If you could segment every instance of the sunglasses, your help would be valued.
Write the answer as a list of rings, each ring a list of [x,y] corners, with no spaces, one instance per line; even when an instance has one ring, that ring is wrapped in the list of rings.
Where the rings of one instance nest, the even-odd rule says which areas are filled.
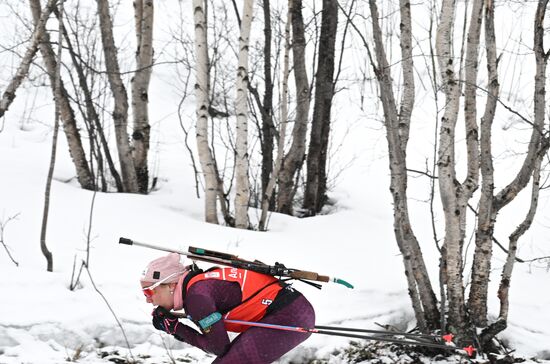
[[[152,297],[154,293],[154,289],[161,285],[162,284],[169,279],[175,276],[184,273],[182,272],[176,272],[162,279],[150,286],[143,288],[142,289],[142,290],[144,294],[147,298],[151,298]]]

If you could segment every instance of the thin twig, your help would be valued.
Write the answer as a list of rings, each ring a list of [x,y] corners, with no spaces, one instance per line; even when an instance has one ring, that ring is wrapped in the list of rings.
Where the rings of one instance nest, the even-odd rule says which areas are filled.
[[[536,261],[541,260],[550,259],[550,256],[545,256],[543,257],[539,257],[531,259],[524,259],[517,257],[515,257],[515,261],[521,263],[527,263]],[[503,252],[507,254],[509,253],[508,249],[506,249],[493,235],[492,240]],[[477,212],[469,203],[468,206],[473,213],[477,216]]]
[[[188,141],[189,131],[185,128],[182,117],[182,107],[184,102],[186,98],[186,93],[181,99],[178,105],[178,117],[180,126],[184,133],[185,134],[184,143],[187,150],[191,159],[192,165],[194,171],[195,185],[195,189],[196,195],[200,200],[200,192],[199,188],[200,182],[200,172],[197,167],[193,152],[189,145]]]
[[[408,173],[409,172],[413,172],[419,174],[424,175],[432,179],[438,179],[438,177],[429,173],[428,171],[423,171],[407,168]]]
[[[123,335],[130,355],[132,359],[132,362],[136,362],[136,361],[132,353],[130,345],[127,336],[123,327],[115,312],[114,311],[106,298],[96,285],[93,279],[90,271],[88,267],[86,266],[84,261],[82,262],[88,274],[90,281],[92,284],[95,290],[101,297],[104,301],[111,312],[121,330]]]
[[[16,266],[20,265],[19,264],[13,257],[6,244],[4,241],[4,233],[6,225],[11,221],[16,219],[20,214],[21,213],[18,213],[10,217],[4,222],[5,221],[0,221],[0,242],[3,246],[9,257]]]

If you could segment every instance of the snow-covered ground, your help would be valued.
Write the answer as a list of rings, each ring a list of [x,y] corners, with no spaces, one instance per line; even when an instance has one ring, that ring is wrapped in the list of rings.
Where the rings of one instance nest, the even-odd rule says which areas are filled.
[[[392,324],[404,329],[410,328],[412,315],[407,294],[401,259],[394,241],[384,162],[357,163],[345,171],[340,183],[331,194],[334,202],[329,214],[306,219],[272,214],[268,232],[245,231],[203,223],[202,218],[202,202],[195,197],[192,179],[185,171],[189,168],[180,138],[170,121],[163,122],[167,132],[161,136],[163,147],[160,153],[159,188],[148,196],[82,191],[73,180],[66,182],[74,174],[62,139],[52,192],[47,242],[54,258],[54,273],[47,273],[39,242],[51,132],[49,127],[34,123],[24,130],[9,119],[0,135],[0,217],[4,223],[10,217],[17,216],[4,226],[4,240],[18,266],[11,261],[3,247],[0,251],[1,298],[0,303],[0,363],[58,363],[69,359],[87,363],[93,363],[128,355],[125,338],[110,308],[122,325],[133,356],[145,363],[168,362],[170,355],[199,363],[208,363],[212,358],[155,330],[150,323],[151,307],[145,303],[138,281],[141,272],[148,261],[165,253],[148,249],[117,244],[120,236],[181,249],[189,245],[229,252],[270,263],[278,261],[290,266],[343,278],[355,285],[353,290],[337,285],[326,284],[321,291],[300,283],[294,285],[314,303],[319,324],[380,328],[376,324]],[[517,265],[512,284],[511,295],[510,326],[502,336],[523,356],[547,356],[550,349],[550,297],[548,286],[550,275],[546,269],[533,265]],[[343,362],[333,352],[346,346],[347,339],[313,335],[306,343],[286,356],[280,363],[301,362],[303,357],[325,358],[329,363]],[[90,260],[90,277],[85,270],[81,276],[81,285],[74,291],[69,290],[74,261],[84,260],[87,235],[91,239]],[[426,243],[428,263],[437,267],[436,259],[430,260],[430,243]],[[492,307],[496,310],[497,298],[491,294]],[[94,200],[92,220],[89,213]]]

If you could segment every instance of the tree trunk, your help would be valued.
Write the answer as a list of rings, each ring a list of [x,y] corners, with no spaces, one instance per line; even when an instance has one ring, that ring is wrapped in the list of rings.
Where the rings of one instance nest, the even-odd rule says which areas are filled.
[[[51,187],[56,158],[57,144],[59,125],[61,97],[61,76],[60,72],[61,68],[61,63],[63,32],[63,0],[61,0],[59,5],[58,50],[57,59],[53,60],[56,62],[56,67],[53,76],[55,82],[52,86],[54,91],[55,109],[54,120],[54,128],[52,140],[52,147],[50,157],[50,163],[47,177],[44,197],[45,197],[42,223],[41,227],[40,242],[41,250],[47,261],[47,272],[53,272],[53,258],[52,254],[47,247],[46,239],[49,211],[51,191]]]
[[[294,178],[300,170],[303,164],[305,156],[305,147],[310,101],[310,91],[305,62],[305,33],[302,12],[302,0],[289,0],[289,6],[292,16],[291,16],[293,35],[293,50],[294,74],[297,96],[296,117],[292,133],[292,143],[288,153],[283,159],[281,170],[279,176],[278,186],[277,211],[290,215],[293,211],[293,199],[295,192]]]
[[[148,112],[148,93],[150,80],[152,71],[153,55],[153,37],[154,7],[153,0],[134,0],[136,36],[137,40],[136,63],[137,70],[132,80],[132,105],[134,124],[134,129],[132,134],[133,146],[133,157],[137,180],[139,188],[139,192],[144,194],[148,193],[149,182],[148,165],[148,154],[150,138],[150,128]]]
[[[504,265],[502,269],[502,273],[498,293],[498,297],[500,301],[500,307],[499,316],[497,320],[483,330],[480,336],[480,343],[486,352],[491,349],[491,341],[496,335],[506,329],[509,309],[509,291],[513,269],[516,258],[517,246],[519,238],[531,227],[538,205],[538,201],[540,186],[540,171],[542,159],[545,153],[541,153],[537,159],[533,173],[533,181],[531,195],[531,204],[528,212],[525,218],[509,237],[509,244],[507,257]]]
[[[499,93],[499,89],[496,48],[494,28],[494,5],[492,1],[487,1],[485,8],[485,39],[487,59],[487,67],[489,79],[487,88],[489,92],[483,117],[481,118],[480,139],[480,163],[482,180],[478,216],[478,225],[476,233],[476,246],[472,268],[471,284],[468,301],[469,312],[473,323],[479,327],[487,326],[487,308],[488,286],[490,271],[490,264],[492,253],[492,241],[494,225],[496,218],[496,214],[493,207],[494,181],[494,172],[491,139],[492,139],[492,129]]]
[[[195,86],[197,103],[196,108],[197,121],[196,134],[199,158],[205,181],[205,221],[211,223],[218,224],[216,197],[218,193],[218,182],[217,173],[213,157],[212,152],[209,146],[208,127],[209,91],[209,66],[208,53],[206,5],[204,0],[193,0],[193,6],[195,29],[195,49],[197,61],[196,70],[196,82]]]
[[[334,77],[335,45],[338,20],[338,6],[336,0],[323,0],[322,20],[319,47],[318,65],[315,86],[315,100],[308,153],[307,158],[307,175],[303,206],[309,216],[320,212],[326,200],[326,164],[329,136],[331,125],[331,109],[334,92]]]
[[[398,116],[389,67],[383,44],[382,31],[378,23],[379,16],[376,0],[370,0],[369,4],[373,21],[373,36],[375,44],[375,53],[377,64],[371,59],[380,88],[380,95],[382,103],[388,143],[391,177],[390,190],[392,194],[394,205],[394,230],[397,242],[403,257],[410,296],[419,328],[425,332],[437,327],[439,320],[439,313],[436,300],[418,242],[412,230],[408,213],[407,192],[407,170],[406,155],[412,110],[414,103],[414,84],[413,69],[410,0],[401,0],[400,4],[401,14],[401,48],[404,86],[401,103],[401,112]],[[369,55],[370,50],[365,42]]]
[[[253,0],[245,0],[243,6],[243,10],[239,43],[238,66],[236,84],[237,88],[236,107],[236,116],[237,120],[236,133],[236,185],[235,208],[235,224],[237,228],[245,229],[249,228],[248,211],[250,190],[248,176],[249,161],[248,150],[248,107],[247,103],[248,95],[248,52],[250,32],[252,20]]]
[[[59,101],[60,113],[60,117],[67,140],[71,157],[75,166],[78,180],[82,188],[92,190],[96,187],[89,167],[83,147],[78,127],[77,126],[74,113],[70,103],[68,93],[64,86],[63,80],[61,78]],[[51,46],[50,38],[48,32],[45,32],[39,46],[50,81],[53,93],[56,94],[55,87],[55,76],[57,64],[55,54]],[[40,0],[30,0],[30,6],[35,26],[40,21],[41,11]]]
[[[267,214],[270,202],[269,196],[271,196],[275,187],[275,185],[281,167],[284,154],[284,148],[286,137],[286,128],[288,120],[288,80],[290,71],[289,68],[289,58],[291,43],[290,30],[291,16],[292,18],[290,8],[287,14],[287,21],[285,27],[285,44],[283,62],[282,89],[281,92],[280,125],[278,140],[278,146],[274,169],[263,196],[261,215],[258,228],[261,232],[267,229]]]
[[[542,139],[545,116],[545,92],[546,68],[548,57],[544,50],[543,40],[544,28],[543,24],[548,0],[539,2],[535,16],[534,33],[534,45],[536,64],[534,99],[534,115],[535,119],[526,156],[520,169],[513,180],[495,196],[491,195],[491,205],[492,209],[490,218],[480,222],[478,230],[482,229],[479,234],[484,240],[479,243],[480,247],[476,251],[474,258],[474,264],[480,264],[472,272],[472,284],[470,297],[469,308],[475,315],[475,323],[482,327],[487,325],[487,304],[486,300],[488,288],[488,273],[480,269],[489,270],[492,256],[492,233],[498,212],[515,198],[527,185],[537,166],[540,154],[548,150],[548,141]],[[487,14],[492,17],[492,8],[487,10]],[[491,330],[493,337],[498,332]],[[489,335],[484,335],[486,340]],[[491,234],[486,237],[484,235]]]
[[[125,192],[136,193],[139,191],[136,173],[132,157],[132,153],[129,141],[128,129],[128,99],[127,92],[121,77],[120,72],[117,55],[117,50],[114,42],[112,21],[110,16],[108,0],[97,0],[100,28],[106,67],[110,86],[114,99],[114,109],[112,114],[115,127],[115,132],[119,158],[121,167],[121,171]]]
[[[123,192],[124,188],[119,174],[115,166],[107,140],[99,116],[95,107],[92,93],[88,84],[86,78],[82,65],[82,58],[77,55],[72,45],[68,34],[65,28],[63,28],[65,41],[74,67],[79,81],[78,85],[84,95],[84,101],[86,108],[86,113],[91,125],[89,129],[94,128],[98,136],[105,155],[110,172],[115,182],[116,188],[118,192]],[[98,146],[98,154],[99,152],[99,144]]]
[[[526,186],[532,176],[533,180],[532,185],[530,208],[524,220],[509,237],[509,244],[508,255],[503,268],[498,294],[500,302],[500,311],[498,320],[485,328],[480,336],[482,346],[489,347],[492,338],[507,327],[507,322],[509,306],[508,295],[517,248],[518,239],[530,228],[537,209],[540,184],[540,171],[542,158],[547,152],[550,146],[550,141],[542,136],[546,115],[546,102],[545,98],[546,90],[546,71],[548,56],[544,49],[544,22],[548,0],[538,2],[534,23],[534,49],[536,64],[534,99],[534,120],[530,143],[528,145],[528,150],[522,166],[511,183],[493,197],[493,217],[490,231],[491,233],[497,213],[517,196]],[[489,18],[493,16],[493,6],[491,1],[486,13]],[[488,289],[486,285],[474,288],[478,291],[484,292]],[[486,302],[483,308],[486,314]],[[492,32],[494,38],[494,28]]]
[[[478,60],[480,31],[482,19],[483,0],[474,0],[468,33],[465,67],[466,76],[465,97],[465,124],[467,159],[467,176],[461,184],[456,180],[455,139],[455,131],[458,115],[460,88],[455,74],[452,51],[452,26],[455,16],[454,1],[444,1],[441,11],[440,24],[437,31],[436,47],[439,58],[439,64],[446,100],[446,105],[440,131],[440,143],[438,152],[439,184],[445,219],[444,260],[447,274],[445,278],[449,304],[449,318],[450,330],[456,333],[459,340],[471,340],[474,334],[471,330],[470,323],[465,310],[462,258],[466,221],[466,210],[470,199],[478,186],[479,176],[479,148],[476,112],[477,64]]]
[[[272,190],[268,195],[266,192],[273,170],[273,156],[275,128],[273,120],[273,83],[271,73],[271,59],[272,55],[271,48],[272,37],[271,30],[271,23],[270,0],[263,0],[264,28],[264,51],[263,55],[264,63],[264,85],[265,89],[263,97],[263,102],[261,106],[262,124],[262,136],[261,140],[262,160],[261,180],[262,186],[262,202],[265,197],[270,201],[272,200]]]
[[[32,34],[31,40],[29,45],[14,76],[6,88],[0,100],[0,119],[4,115],[15,98],[16,96],[16,91],[28,74],[31,63],[38,50],[39,42],[43,39],[45,31],[45,26],[54,7],[55,0],[49,0],[35,25],[35,28]]]
[[[462,185],[457,182],[455,167],[455,129],[457,121],[460,101],[460,87],[455,74],[452,50],[452,31],[455,14],[454,0],[444,0],[441,7],[440,23],[437,30],[436,43],[436,48],[442,80],[442,87],[445,94],[446,104],[441,123],[438,155],[439,185],[445,220],[445,234],[444,243],[447,290],[449,306],[448,312],[450,328],[460,339],[468,336],[466,332],[468,326],[464,301],[464,292],[462,272],[462,249],[465,231],[466,207]]]

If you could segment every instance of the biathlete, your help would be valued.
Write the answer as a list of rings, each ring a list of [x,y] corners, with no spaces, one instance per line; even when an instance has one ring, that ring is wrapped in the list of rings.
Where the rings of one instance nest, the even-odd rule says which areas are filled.
[[[181,263],[180,255],[175,252],[149,262],[142,276],[140,282],[147,301],[155,306],[152,322],[155,328],[173,335],[176,339],[197,347],[216,356],[213,363],[222,364],[256,364],[271,363],[307,339],[312,334],[307,332],[285,331],[224,322],[224,319],[238,320],[304,327],[315,327],[315,312],[309,301],[299,292],[275,277],[244,269],[215,267],[206,271],[199,270],[195,264],[186,266]],[[182,309],[201,328],[200,332],[182,323],[169,311]],[[235,332],[240,334],[231,342],[227,332]]]

